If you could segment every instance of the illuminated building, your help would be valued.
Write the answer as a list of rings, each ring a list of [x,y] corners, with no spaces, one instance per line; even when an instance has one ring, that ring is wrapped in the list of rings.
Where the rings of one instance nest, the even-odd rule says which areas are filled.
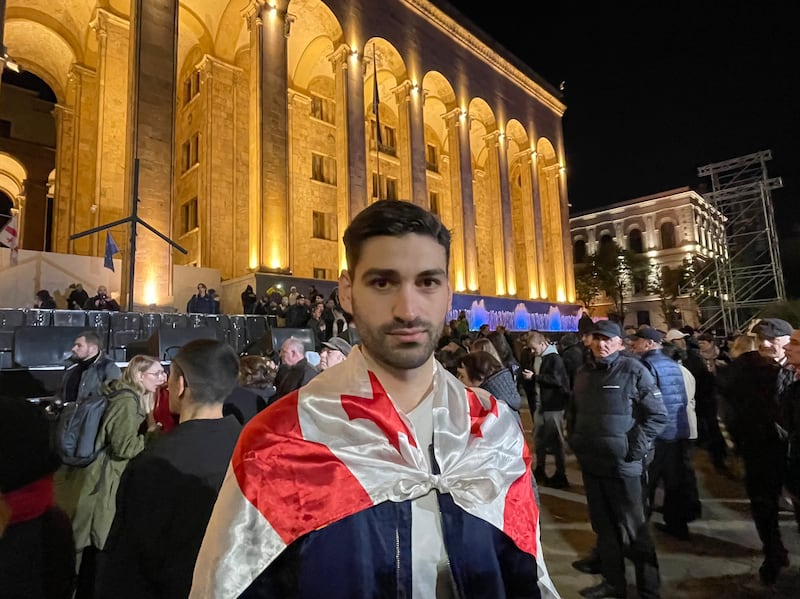
[[[95,238],[69,239],[71,235],[130,215],[134,159],[140,159],[139,215],[189,251],[185,256],[143,230],[137,239],[135,291],[137,303],[182,305],[171,279],[173,263],[216,268],[224,281],[264,271],[333,281],[345,263],[341,235],[349,220],[369,203],[381,198],[407,199],[435,211],[453,232],[452,281],[456,292],[558,302],[575,301],[561,119],[565,109],[559,93],[469,25],[461,24],[443,8],[424,0],[274,0],[183,0],[97,0],[8,0],[4,41],[16,63],[45,81],[55,94],[53,168],[26,179],[29,189],[48,187],[42,177],[52,176],[51,189],[29,198],[20,184],[8,194],[21,215],[23,248],[102,256],[104,245]],[[125,229],[113,231],[126,259]],[[0,158],[13,156],[0,141]],[[7,169],[0,163],[0,189]],[[376,143],[379,120],[381,143]]]

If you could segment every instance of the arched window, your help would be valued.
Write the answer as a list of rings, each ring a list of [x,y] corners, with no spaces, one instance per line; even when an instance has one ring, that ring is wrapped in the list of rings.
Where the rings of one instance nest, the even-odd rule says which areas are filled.
[[[633,228],[628,234],[628,249],[636,253],[642,253],[644,248],[643,249],[643,245],[642,232],[637,228]]]
[[[613,244],[614,240],[613,236],[608,233],[606,233],[601,236],[600,241],[600,246],[607,246]]]
[[[670,249],[676,247],[675,230],[675,225],[671,222],[665,222],[660,226],[661,240],[661,249]]]
[[[585,262],[586,258],[586,242],[581,239],[575,241],[574,246],[573,255],[574,253],[574,263],[579,264]]]

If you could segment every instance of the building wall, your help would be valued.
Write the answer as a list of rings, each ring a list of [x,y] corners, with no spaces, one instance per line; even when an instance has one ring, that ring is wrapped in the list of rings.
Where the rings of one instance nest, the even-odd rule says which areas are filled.
[[[716,255],[727,251],[723,216],[700,195],[686,187],[600,208],[594,211],[572,216],[570,220],[572,245],[576,259],[575,269],[580,268],[576,243],[584,244],[586,256],[597,252],[603,236],[608,235],[620,246],[626,249],[634,249],[631,244],[632,232],[637,229],[641,234],[642,246],[640,251],[646,255],[652,267],[680,268],[687,261],[694,262],[697,268],[712,261]],[[658,296],[644,292],[629,295],[626,299],[626,324],[637,325],[637,312],[648,312],[650,323],[660,328],[667,327]],[[683,323],[698,326],[698,308],[687,294],[675,300]],[[610,301],[602,295],[595,305],[596,315],[605,315],[614,309]],[[674,245],[663,234],[666,226],[674,225]]]

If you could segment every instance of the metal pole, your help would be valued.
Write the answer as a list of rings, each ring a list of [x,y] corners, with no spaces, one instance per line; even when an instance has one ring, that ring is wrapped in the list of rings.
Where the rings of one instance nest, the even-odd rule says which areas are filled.
[[[128,301],[127,312],[133,312],[135,265],[136,245],[136,241],[138,218],[138,202],[139,160],[137,157],[134,161],[132,200],[132,208],[130,236],[130,245],[128,261],[129,262],[128,283]]]

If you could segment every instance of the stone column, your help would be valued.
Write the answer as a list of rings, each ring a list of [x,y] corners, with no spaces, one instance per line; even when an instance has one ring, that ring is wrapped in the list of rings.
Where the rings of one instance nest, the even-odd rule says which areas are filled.
[[[95,165],[95,186],[93,196],[95,207],[91,227],[118,220],[128,215],[129,202],[126,191],[127,173],[128,106],[129,100],[129,49],[130,27],[129,22],[99,8],[91,25],[96,34],[98,59],[97,76],[97,117]],[[103,255],[105,235],[101,233],[90,236],[92,255]]]
[[[520,165],[522,197],[522,225],[524,234],[525,256],[525,264],[529,288],[524,291],[527,296],[533,299],[539,298],[539,278],[537,270],[537,250],[542,238],[536,234],[536,219],[534,215],[534,206],[533,183],[534,179],[532,151],[528,148],[519,153],[516,158]]]
[[[460,232],[462,241],[458,243],[456,259],[461,261],[461,280],[459,281],[459,270],[456,270],[456,290],[477,291],[479,287],[477,269],[477,250],[475,226],[476,226],[469,130],[470,121],[466,112],[458,108],[444,115],[448,132],[448,143],[451,160],[450,176],[451,196],[451,204],[453,208],[453,221]]]
[[[342,238],[345,229],[354,216],[367,206],[367,179],[365,135],[364,74],[363,55],[343,44],[330,57],[333,68],[335,83],[337,162],[337,194],[338,262],[340,270],[345,268],[346,260]]]
[[[56,128],[56,173],[53,218],[54,216],[54,251],[61,253],[69,253],[70,244],[67,237],[72,233],[71,218],[74,214],[74,207],[71,196],[74,183],[72,165],[73,155],[77,153],[76,134],[76,121],[74,108],[56,103],[53,112]]]
[[[500,131],[495,131],[483,137],[487,152],[486,169],[489,179],[490,199],[493,211],[496,215],[491,224],[492,252],[494,263],[495,293],[500,296],[508,294],[506,282],[504,225],[500,165],[499,151],[500,141]]]
[[[654,220],[654,216],[651,214],[645,216],[646,238],[646,249],[648,250],[652,249],[656,247],[656,240]]]
[[[548,296],[547,281],[547,272],[545,252],[546,240],[544,236],[544,222],[547,217],[544,212],[542,204],[541,183],[542,170],[538,166],[539,157],[538,153],[534,151],[531,155],[532,159],[531,163],[532,175],[531,183],[534,221],[534,234],[537,241],[535,250],[536,262],[536,269],[538,281],[538,297],[545,300]]]
[[[565,244],[562,241],[561,248],[561,277],[563,282],[564,296],[557,299],[561,301],[575,302],[575,288],[572,244],[569,242]],[[565,169],[559,167],[559,196],[562,240],[569,240],[571,239],[569,221],[569,205],[566,185],[567,181]]]
[[[502,229],[506,282],[506,294],[511,295],[517,295],[514,244],[514,234],[513,230],[509,178],[508,149],[508,139],[502,132],[498,137],[497,149],[498,153],[498,173],[501,207]]]
[[[139,158],[138,213],[141,218],[164,235],[170,236],[171,232],[174,185],[174,135],[175,125],[178,18],[178,0],[134,0],[132,7],[130,122],[131,132],[130,176],[133,177],[133,160]],[[139,304],[168,304],[172,295],[172,247],[159,238],[140,227],[141,234],[137,238],[136,264],[133,297]],[[127,272],[122,276],[124,297],[129,294]],[[123,266],[127,266],[125,253],[123,253]],[[129,199],[128,208],[133,209]]]
[[[418,85],[407,80],[393,90],[398,106],[398,120],[399,124],[398,139],[401,174],[400,188],[401,198],[407,199],[420,206],[429,208],[429,199],[427,193],[427,182],[425,152],[423,102],[423,95]]]
[[[200,189],[201,205],[201,263],[205,266],[218,269],[223,279],[232,278],[234,274],[234,239],[236,234],[235,211],[236,134],[234,125],[236,118],[236,88],[241,69],[207,55],[198,64],[201,80],[201,94],[205,118],[201,131],[201,154]]]
[[[274,7],[263,0],[252,0],[244,13],[250,33],[250,228],[250,269],[266,272],[291,273],[291,260],[289,246],[289,192],[288,173],[289,159],[287,38],[293,17],[287,14],[288,0],[277,0]]]
[[[67,236],[92,228],[94,222],[95,198],[95,175],[97,144],[96,134],[97,110],[97,81],[96,72],[81,65],[73,64],[68,75],[69,83],[67,98],[67,107],[73,111],[72,140],[65,128],[63,137],[56,142],[59,153],[56,164],[57,172],[61,169],[63,178],[57,188],[56,211],[57,239],[61,238],[65,245],[59,246],[57,242],[57,251],[82,255],[91,255],[93,242],[88,236],[71,242]],[[58,146],[62,139],[64,144],[63,154]],[[61,222],[62,217],[64,222],[62,227]]]

